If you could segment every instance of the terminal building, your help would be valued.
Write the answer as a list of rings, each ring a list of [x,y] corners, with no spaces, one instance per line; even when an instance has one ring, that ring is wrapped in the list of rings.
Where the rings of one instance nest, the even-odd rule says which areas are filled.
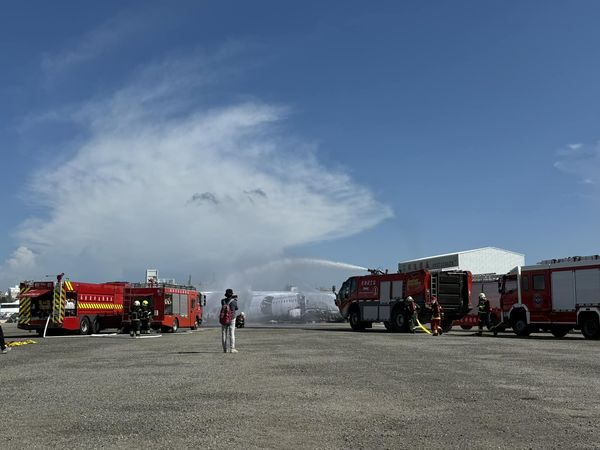
[[[401,262],[398,265],[398,272],[408,272],[422,269],[433,270],[466,270],[471,272],[475,275],[492,274],[505,274],[517,266],[525,264],[525,258],[524,254],[494,247],[485,247],[477,249],[439,255],[422,258]]]

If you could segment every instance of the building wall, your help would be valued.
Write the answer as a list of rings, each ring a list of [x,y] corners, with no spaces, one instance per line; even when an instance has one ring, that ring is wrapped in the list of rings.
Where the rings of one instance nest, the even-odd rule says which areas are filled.
[[[407,272],[420,269],[437,270],[468,270],[475,274],[483,274],[492,273],[503,274],[508,272],[516,266],[525,264],[525,260],[524,255],[509,251],[492,247],[484,248],[461,252],[402,262],[397,265],[400,272]]]
[[[503,274],[508,272],[516,266],[525,264],[525,260],[524,255],[500,249],[492,248],[484,248],[476,251],[459,253],[459,266],[461,270],[468,270],[475,274],[495,273],[499,274]]]

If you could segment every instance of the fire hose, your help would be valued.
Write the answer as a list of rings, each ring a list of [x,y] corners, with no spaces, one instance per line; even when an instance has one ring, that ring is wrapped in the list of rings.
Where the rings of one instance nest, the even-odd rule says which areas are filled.
[[[420,328],[428,334],[431,334],[431,332],[426,328],[422,325],[418,319],[418,317],[416,317],[416,320]]]
[[[14,347],[26,345],[31,344],[35,344],[38,342],[34,340],[24,340],[22,341],[10,341],[6,343],[7,347]]]

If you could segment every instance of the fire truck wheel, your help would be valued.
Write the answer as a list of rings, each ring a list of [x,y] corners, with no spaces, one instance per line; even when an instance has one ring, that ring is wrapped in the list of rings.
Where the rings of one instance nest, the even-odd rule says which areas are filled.
[[[363,324],[361,323],[360,318],[360,312],[358,308],[354,308],[350,313],[349,318],[350,325],[353,331],[364,331],[365,328]]]
[[[98,334],[100,331],[100,321],[98,317],[97,317],[93,319],[91,327],[91,334]]]
[[[397,307],[392,313],[392,323],[393,331],[398,332],[406,332],[408,327],[408,322],[405,314],[401,307]]]
[[[513,325],[512,326],[513,330],[517,336],[525,337],[529,335],[531,331],[527,324],[525,317],[519,316],[513,321]]]
[[[85,316],[81,319],[80,324],[80,334],[82,335],[86,335],[91,334],[91,327],[89,317]]]
[[[550,331],[554,337],[559,338],[561,338],[567,335],[571,328],[567,327],[551,327]]]
[[[460,325],[460,328],[464,330],[468,330],[472,329],[472,326],[470,325]]]
[[[600,327],[597,316],[587,314],[582,320],[581,331],[583,336],[587,339],[600,339]]]
[[[178,331],[179,327],[178,318],[174,319],[173,325],[170,332],[175,333]]]

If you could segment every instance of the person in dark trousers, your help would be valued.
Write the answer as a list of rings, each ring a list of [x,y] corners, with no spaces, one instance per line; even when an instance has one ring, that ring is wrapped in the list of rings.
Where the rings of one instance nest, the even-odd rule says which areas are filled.
[[[141,318],[141,334],[150,334],[150,324],[152,316],[152,312],[151,312],[148,300],[143,300],[142,305]]]
[[[437,299],[437,297],[433,296],[431,306],[432,311],[431,324],[431,330],[433,336],[437,336],[442,334],[441,319],[442,321],[443,310]]]
[[[406,299],[406,308],[409,325],[409,332],[414,333],[417,326],[416,322],[417,318],[417,310],[418,308],[414,299],[409,295]]]
[[[484,292],[479,294],[478,309],[478,330],[477,335],[482,337],[483,327],[485,326],[489,328],[490,324],[491,305]]]
[[[237,353],[238,351],[235,347],[235,337],[236,311],[238,310],[237,295],[234,294],[232,289],[226,289],[225,296],[221,301],[222,307],[226,305],[231,309],[231,319],[230,323],[226,325],[222,324],[222,343],[224,352]]]
[[[10,347],[7,347],[5,341],[3,331],[1,325],[0,328],[0,353],[4,354],[11,350]]]
[[[131,324],[130,337],[140,337],[140,327],[141,313],[140,302],[135,299],[133,307],[130,313]]]

